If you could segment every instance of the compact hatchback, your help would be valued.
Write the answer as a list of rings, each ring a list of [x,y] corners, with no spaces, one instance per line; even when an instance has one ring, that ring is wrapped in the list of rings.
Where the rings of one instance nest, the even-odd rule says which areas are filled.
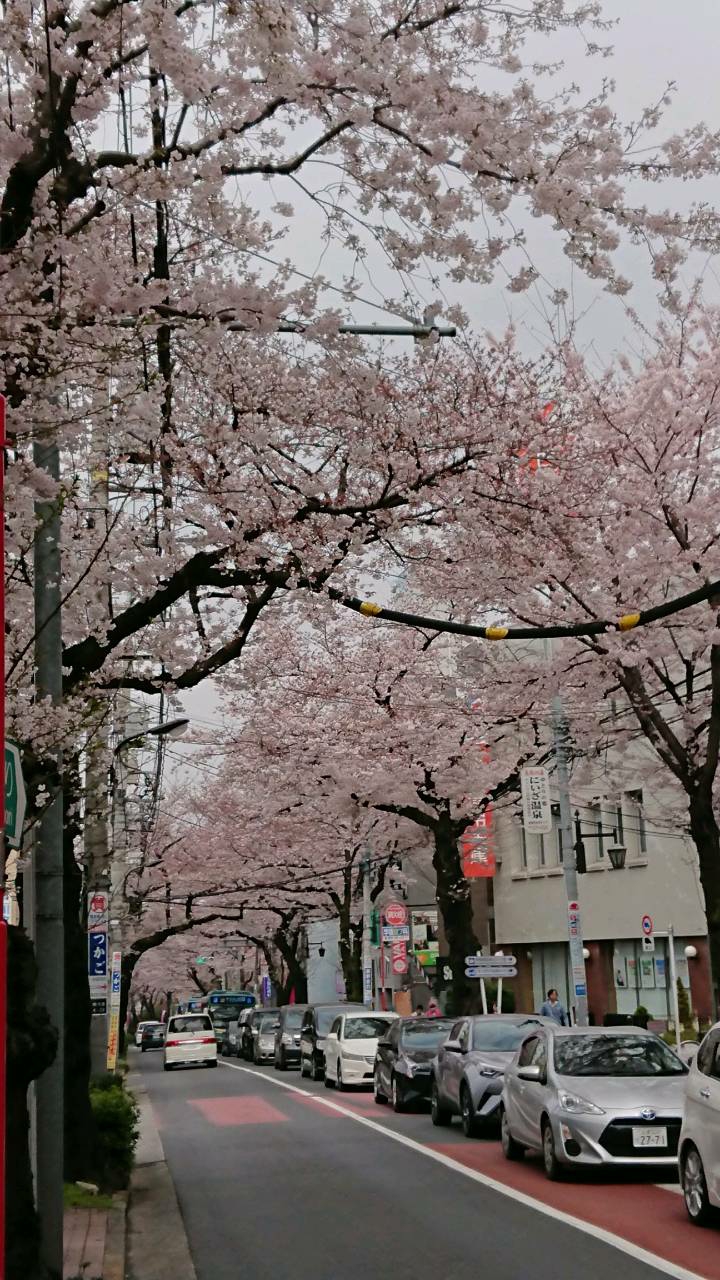
[[[555,1179],[571,1166],[634,1165],[673,1166],[676,1161],[688,1069],[658,1036],[638,1028],[567,1028],[547,1024],[526,1037],[514,1061],[506,1068],[503,1092],[501,1128],[503,1151],[507,1159],[519,1159],[527,1147],[541,1150],[547,1177]]]
[[[440,1046],[432,1066],[431,1111],[433,1124],[440,1126],[449,1124],[455,1114],[460,1116],[464,1133],[468,1137],[477,1136],[491,1124],[497,1125],[505,1069],[512,1060],[519,1046],[534,1027],[542,1026],[546,1020],[538,1016],[520,1014],[506,1015],[481,1015],[460,1019],[454,1025],[450,1034]]]
[[[175,1015],[169,1019],[164,1046],[164,1070],[170,1070],[176,1066],[193,1065],[200,1065],[208,1067],[217,1067],[217,1042],[212,1020],[208,1014],[193,1014]]]
[[[278,1025],[275,1033],[274,1052],[274,1065],[276,1070],[284,1071],[291,1065],[297,1065],[300,1061],[300,1031],[307,1005],[288,1005],[280,1009]]]
[[[163,1024],[158,1022],[146,1024],[143,1028],[140,1047],[143,1053],[148,1050],[163,1048],[165,1039],[165,1028]]]
[[[374,1071],[374,1099],[380,1106],[391,1100],[395,1111],[402,1112],[414,1104],[429,1101],[432,1075],[431,1064],[444,1040],[448,1037],[454,1024],[453,1019],[439,1018],[410,1017],[398,1020],[390,1026],[386,1036],[378,1042]]]
[[[693,1060],[688,1077],[679,1150],[679,1169],[687,1213],[693,1223],[703,1226],[719,1215],[713,1213],[720,1208],[720,1023],[717,1023],[706,1035]]]

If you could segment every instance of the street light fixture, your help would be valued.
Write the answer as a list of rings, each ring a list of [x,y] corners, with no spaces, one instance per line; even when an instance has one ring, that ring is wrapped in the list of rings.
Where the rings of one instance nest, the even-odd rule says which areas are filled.
[[[190,722],[188,717],[179,717],[163,722],[141,732],[130,735],[122,739],[115,747],[113,753],[116,757],[125,747],[136,741],[140,741],[148,736],[177,738],[185,732]]]
[[[574,850],[578,875],[587,872],[586,855],[584,841],[588,839],[596,839],[601,840],[611,838],[614,843],[608,847],[608,855],[612,869],[618,870],[624,868],[626,856],[626,847],[617,843],[617,828],[606,829],[599,825],[597,830],[583,833],[579,810],[575,810],[575,833]]]
[[[623,869],[625,865],[627,853],[626,847],[622,845],[616,844],[608,847],[608,855],[610,863],[612,869],[617,870]]]

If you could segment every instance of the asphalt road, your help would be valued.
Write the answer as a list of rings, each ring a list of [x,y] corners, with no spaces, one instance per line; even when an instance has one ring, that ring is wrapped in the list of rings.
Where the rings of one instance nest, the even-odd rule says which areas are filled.
[[[673,1264],[657,1267],[640,1260],[632,1243],[627,1252],[562,1220],[550,1205],[543,1212],[527,1203],[527,1191],[509,1188],[506,1194],[483,1184],[482,1160],[495,1157],[498,1143],[468,1143],[455,1127],[450,1132],[434,1130],[427,1115],[395,1116],[365,1094],[338,1094],[301,1080],[296,1072],[284,1074],[221,1063],[216,1070],[190,1069],[164,1074],[159,1053],[135,1058],[147,1087],[184,1218],[199,1280],[386,1280],[553,1280],[609,1280],[621,1267],[623,1280],[659,1280],[660,1276],[689,1274]],[[653,1187],[639,1187],[640,1196],[653,1192],[675,1207],[676,1196]],[[568,1188],[569,1206],[561,1212],[573,1213],[574,1192]],[[543,1180],[531,1167],[523,1175]]]

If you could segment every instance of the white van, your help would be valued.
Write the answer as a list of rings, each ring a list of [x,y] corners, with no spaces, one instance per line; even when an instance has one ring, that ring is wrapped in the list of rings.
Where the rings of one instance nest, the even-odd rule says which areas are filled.
[[[205,1013],[190,1013],[171,1016],[168,1022],[164,1048],[164,1070],[169,1070],[175,1066],[191,1064],[217,1068],[217,1043],[213,1023],[209,1015]]]

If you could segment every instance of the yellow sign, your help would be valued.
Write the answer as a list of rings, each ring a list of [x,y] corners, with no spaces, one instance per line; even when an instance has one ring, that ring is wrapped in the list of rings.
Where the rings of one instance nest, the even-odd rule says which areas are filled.
[[[109,1023],[107,1054],[107,1061],[106,1065],[108,1071],[114,1071],[117,1065],[119,1030],[119,1009],[111,1009]]]

